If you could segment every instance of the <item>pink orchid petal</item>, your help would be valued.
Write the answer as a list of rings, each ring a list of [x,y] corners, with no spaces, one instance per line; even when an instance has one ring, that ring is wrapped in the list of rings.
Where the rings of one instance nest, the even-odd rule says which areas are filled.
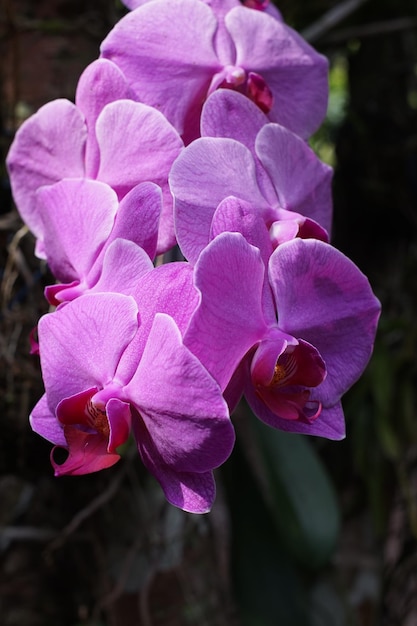
[[[117,398],[111,398],[106,405],[106,410],[110,431],[108,446],[108,450],[110,453],[114,453],[118,447],[126,442],[129,436],[131,427],[131,412],[129,404]]]
[[[198,294],[193,283],[193,273],[192,268],[188,263],[177,262],[162,265],[143,275],[137,283],[136,288],[132,293],[137,300],[141,322],[138,332],[133,340],[129,345],[120,362],[118,369],[118,376],[129,381],[137,367],[137,355],[142,354],[154,321],[156,313],[164,313],[172,317],[182,335],[188,326],[192,314],[198,303]]]
[[[279,220],[272,223],[269,231],[270,235],[270,239],[273,243],[275,247],[287,241],[294,239],[299,233],[299,224],[297,220],[284,219],[286,220]]]
[[[243,6],[257,10],[263,11],[282,22],[283,20],[282,16],[280,12],[270,0],[243,0]]]
[[[281,13],[277,8],[272,2],[269,2],[267,6],[263,9],[265,12],[279,21],[283,22],[284,21]]]
[[[380,304],[373,294],[367,279],[352,262],[340,252],[328,244],[314,240],[295,239],[278,247],[271,257],[269,269],[270,281],[275,294],[280,328],[295,337],[304,339],[317,348],[325,362],[328,373],[326,380],[315,390],[314,397],[320,399],[325,407],[332,406],[337,403],[340,397],[360,376],[371,355],[380,308]]]
[[[234,442],[234,432],[228,415],[228,411],[218,386],[194,355],[183,345],[181,335],[173,320],[165,314],[157,313],[137,371],[125,389],[126,396],[139,412],[155,447],[164,464],[177,472],[194,473],[204,473],[222,464],[231,453]]]
[[[267,267],[270,256],[273,250],[270,237],[264,221],[259,212],[250,204],[242,200],[233,197],[229,197],[222,201],[217,208],[214,214],[211,226],[210,238],[213,239],[218,235],[224,232],[239,232],[243,235],[247,242],[259,249],[265,267]],[[263,294],[262,303],[265,319],[276,320],[275,305],[272,296],[268,279],[265,277],[263,289]]]
[[[122,0],[122,2],[125,6],[131,10],[133,10],[153,0]]]
[[[172,198],[168,185],[168,175],[174,161],[184,145],[177,132],[159,111],[143,104],[127,100],[121,100],[106,106],[97,120],[96,133],[100,151],[100,166],[97,178],[107,183],[116,190],[120,199],[137,184],[148,181],[155,183],[162,188],[163,206],[161,215],[159,252],[165,251],[175,244],[175,236],[173,226],[173,205]]]
[[[241,362],[238,366],[233,374],[231,379],[224,391],[223,394],[228,406],[230,414],[232,415],[243,395],[246,376],[246,371]]]
[[[101,160],[98,178],[109,184],[119,192],[119,196],[123,196],[133,187],[141,182],[151,181],[162,187],[166,186],[169,171],[173,162],[180,152],[183,145],[179,135],[159,111],[147,105],[129,100],[122,100],[109,104],[104,108],[97,121],[96,130],[97,137],[100,148]]]
[[[83,282],[74,281],[68,284],[58,284],[46,287],[45,294],[48,301],[54,306],[76,299],[85,293],[113,292],[132,296],[137,290],[138,282],[142,275],[153,269],[153,264],[144,250],[131,241],[116,238],[105,250],[103,256],[101,255]]]
[[[236,7],[227,14],[225,22],[235,44],[237,53],[236,65],[257,73],[263,78],[273,94],[273,106],[269,114],[270,119],[279,123],[305,138],[309,137],[323,121],[327,109],[328,87],[328,60],[318,53],[291,28],[264,12],[258,11],[249,11],[244,7]]]
[[[34,201],[34,194],[39,187],[52,184],[66,177],[83,177],[85,172],[84,165],[84,154],[87,135],[87,130],[83,116],[74,104],[63,99],[50,102],[39,109],[37,113],[24,122],[17,132],[7,158],[7,164],[14,198],[22,218],[37,237],[42,237],[43,225]]]
[[[260,212],[249,203],[241,199],[231,196],[224,199],[218,206],[213,216],[210,232],[210,239],[214,239],[218,235],[224,232],[240,232],[250,244],[256,247],[260,250],[263,261],[266,267],[273,250],[269,233]]]
[[[46,286],[44,293],[45,297],[50,304],[56,307],[63,302],[72,300],[84,293],[86,287],[85,284],[80,284],[80,280],[76,280],[69,283],[59,283]]]
[[[201,254],[195,269],[195,285],[201,293],[201,301],[192,319],[185,335],[184,342],[201,361],[224,391],[236,368],[248,349],[262,339],[267,330],[267,326],[262,308],[262,294],[264,279],[264,267],[259,250],[248,244],[240,233],[224,233],[215,238]]]
[[[49,408],[46,394],[44,394],[35,406],[31,413],[29,419],[32,430],[48,441],[58,446],[67,446],[63,428],[57,419],[55,415]]]
[[[139,453],[145,466],[154,476],[160,484],[168,501],[175,506],[192,513],[207,513],[212,506],[215,496],[215,484],[212,472],[195,473],[177,471],[166,465],[158,450],[144,425],[139,419],[134,424]]]
[[[227,137],[238,141],[254,152],[256,136],[263,126],[269,122],[268,117],[252,102],[246,97],[238,92],[226,89],[221,89],[211,94],[204,104],[201,117],[201,135],[211,137]]]
[[[120,294],[87,294],[42,317],[38,327],[42,372],[50,409],[54,411],[58,403],[63,399],[93,387],[102,388],[115,376],[116,369],[122,354],[137,331],[137,308],[134,299]]]
[[[131,241],[120,239],[115,239],[106,250],[102,261],[101,274],[96,284],[90,287],[90,291],[95,292],[111,292],[132,295],[136,292],[138,283],[142,276],[153,269],[152,263],[145,251],[141,248]]]
[[[209,96],[203,107],[201,122],[201,136],[220,137],[234,139],[244,145],[251,151],[255,164],[257,181],[262,194],[270,204],[276,204],[276,193],[269,177],[261,163],[255,150],[256,137],[263,126],[269,122],[267,116],[248,98],[236,91],[225,89],[219,89]]]
[[[271,410],[274,415],[283,420],[287,420],[293,423],[298,421],[311,423],[306,419],[304,419],[304,408],[309,399],[310,395],[308,389],[303,389],[289,393],[284,392],[271,389],[264,389],[262,394],[258,394],[267,407]],[[320,414],[320,408],[319,406],[313,419],[315,419]]]
[[[321,162],[305,142],[289,130],[277,124],[268,124],[261,129],[256,140],[256,151],[261,162],[273,183],[281,207],[301,214],[312,219],[320,224],[326,231],[330,232],[332,216],[332,195],[331,183],[333,171],[331,167]]]
[[[141,328],[146,329],[146,335],[149,333],[156,313],[164,313],[172,317],[181,333],[185,332],[188,326],[190,318],[198,304],[199,298],[193,283],[193,270],[189,264],[182,262],[176,262],[163,265],[156,268],[150,273],[144,275],[138,286],[135,294],[141,316]]]
[[[180,134],[184,132],[190,109],[199,105],[200,110],[213,74],[222,69],[213,48],[213,41],[217,26],[217,21],[211,9],[202,2],[191,0],[154,0],[143,5],[120,20],[102,43],[101,48],[102,56],[116,62],[142,101],[162,111]]]
[[[254,161],[250,152],[246,147],[234,140],[225,138],[202,138],[196,140],[183,151],[173,165],[170,176],[170,183],[175,202],[175,220],[178,243],[185,257],[194,264],[209,240],[210,227],[215,210],[221,201],[228,196],[235,196],[252,204],[260,210],[268,206],[258,187]]]
[[[115,221],[114,227],[111,233],[110,240],[118,238],[126,239],[132,241],[145,250],[151,259],[155,258],[158,235],[158,229],[162,206],[162,196],[160,187],[150,182],[145,182],[136,186],[121,200]]]
[[[96,178],[99,167],[100,159],[99,150],[96,137],[95,128],[96,121],[101,111],[107,104],[120,99],[135,99],[135,95],[119,68],[111,62],[105,59],[99,59],[92,62],[81,75],[76,89],[76,104],[86,119],[88,135],[85,158],[86,175],[91,178]]]
[[[103,183],[86,179],[65,179],[53,185],[41,188],[37,193],[38,210],[43,222],[44,246],[48,261],[52,271],[59,280],[68,281],[76,279],[82,280],[89,272],[112,229],[118,206],[117,196],[111,188]]]

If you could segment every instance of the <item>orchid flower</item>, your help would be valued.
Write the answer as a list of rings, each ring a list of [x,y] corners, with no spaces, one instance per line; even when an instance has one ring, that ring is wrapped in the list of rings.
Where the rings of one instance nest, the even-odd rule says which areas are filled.
[[[75,104],[63,99],[52,101],[42,107],[19,128],[9,152],[7,162],[13,194],[20,214],[37,238],[41,238],[43,226],[34,197],[40,187],[58,182],[64,178],[82,178],[95,179],[106,183],[114,189],[120,200],[140,182],[154,182],[162,188],[163,202],[158,243],[158,252],[164,252],[176,243],[173,228],[172,200],[168,185],[168,173],[173,162],[180,152],[183,145],[179,135],[159,111],[135,101],[136,97],[118,67],[109,61],[102,59],[94,62],[83,72],[78,84]],[[43,256],[41,244],[37,248],[39,256]]]
[[[173,504],[188,511],[199,513],[208,511],[216,494],[212,470],[226,460],[233,447],[234,433],[220,389],[198,360],[183,344],[181,333],[173,318],[165,313],[154,314],[151,325],[142,328],[138,307],[133,297],[120,294],[101,293],[84,295],[40,319],[38,330],[42,371],[45,385],[45,393],[32,412],[30,420],[33,430],[59,447],[68,450],[68,458],[59,465],[53,451],[51,459],[56,475],[78,475],[97,471],[114,465],[119,459],[118,449],[133,433],[143,463],[160,483],[168,500]]]
[[[40,188],[36,194],[37,210],[42,222],[41,239],[44,254],[53,273],[60,283],[46,288],[46,296],[50,303],[55,305],[75,298],[93,289],[130,293],[142,273],[151,269],[156,250],[159,220],[162,201],[160,188],[152,183],[142,183],[134,188],[119,202],[115,191],[104,183],[86,179],[65,179],[55,184]]]
[[[268,268],[270,291],[273,306],[265,307],[264,283],[266,270],[260,250],[251,245],[238,233],[222,233],[215,238],[201,254],[195,268],[195,284],[201,295],[201,301],[192,318],[184,339],[185,343],[199,358],[226,393],[232,411],[242,392],[258,417],[269,425],[285,430],[339,439],[345,434],[340,398],[361,375],[371,355],[380,306],[372,291],[366,278],[348,258],[327,243],[311,239],[294,239],[279,246],[271,255]]]
[[[246,98],[235,92],[221,90],[211,95],[203,109],[201,125],[203,137],[196,140],[184,149],[174,163],[169,177],[170,185],[175,201],[175,223],[178,242],[184,255],[190,262],[195,263],[199,254],[210,240],[210,231],[214,215],[225,198],[234,196],[248,203],[262,216],[274,247],[295,237],[312,238],[328,241],[328,233],[331,227],[332,207],[331,188],[332,168],[321,161],[301,138],[282,126],[271,122]]]
[[[134,91],[142,101],[160,110],[175,127],[187,143],[199,135],[199,121],[202,104],[209,94],[220,87],[242,92],[268,114],[270,121],[277,122],[305,138],[310,136],[319,126],[326,114],[328,91],[327,73],[328,65],[327,59],[318,53],[294,31],[280,20],[264,11],[248,8],[232,0],[214,0],[206,3],[199,0],[154,0],[143,3],[121,19],[101,44],[101,55],[115,63],[122,71]],[[129,6],[137,6],[136,2],[128,2]]]

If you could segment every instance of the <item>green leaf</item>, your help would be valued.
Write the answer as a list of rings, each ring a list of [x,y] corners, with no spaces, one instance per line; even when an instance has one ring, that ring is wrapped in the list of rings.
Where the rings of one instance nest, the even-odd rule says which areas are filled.
[[[296,564],[280,538],[270,512],[263,501],[257,485],[237,444],[232,457],[223,470],[226,474],[226,487],[228,492],[232,522],[232,570],[236,603],[239,608],[241,626],[311,626],[307,613],[308,598],[303,587]]]
[[[399,457],[401,453],[401,447],[396,430],[397,423],[393,420],[394,393],[396,382],[395,369],[392,356],[387,347],[381,342],[375,347],[372,359],[369,368],[369,374],[371,389],[374,398],[376,419],[375,422],[377,434],[380,444],[386,456],[391,459],[395,459]]]
[[[275,523],[290,552],[302,563],[311,568],[318,568],[326,563],[333,551],[338,538],[340,525],[340,513],[335,493],[325,468],[308,438],[297,434],[282,432],[266,426],[257,419],[253,419],[253,426],[256,444],[259,448],[259,456],[260,472],[257,472],[266,502],[273,515]]]

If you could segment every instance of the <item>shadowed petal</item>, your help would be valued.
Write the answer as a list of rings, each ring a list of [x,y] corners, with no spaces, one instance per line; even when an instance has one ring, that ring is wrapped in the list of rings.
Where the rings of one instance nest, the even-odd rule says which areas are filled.
[[[264,266],[258,249],[248,244],[239,233],[223,233],[211,242],[201,254],[195,269],[195,285],[201,293],[201,301],[192,319],[183,341],[201,361],[219,384],[224,391],[233,373],[248,349],[262,339],[267,329],[262,308],[262,293],[264,278]]]
[[[138,418],[134,423],[134,429],[140,455],[145,466],[154,476],[160,484],[168,501],[175,506],[192,513],[205,513],[209,511],[215,498],[215,484],[212,472],[193,473],[177,471],[166,465],[142,421]]]
[[[298,338],[302,338],[317,348],[325,362],[328,374],[326,380],[314,391],[314,397],[319,398],[325,407],[335,405],[343,393],[359,378],[371,355],[380,308],[367,279],[351,261],[335,248],[321,241],[296,239],[278,247],[270,258],[270,281],[276,297],[280,329]]]
[[[49,408],[46,394],[44,394],[35,406],[31,413],[29,419],[32,430],[41,436],[45,439],[58,446],[66,446],[66,441],[63,428],[57,419],[55,415]]]
[[[254,413],[265,423],[272,427],[283,431],[323,437],[332,440],[342,440],[345,436],[345,422],[342,408],[340,403],[330,408],[323,408],[319,416],[312,423],[306,423],[299,421],[280,418],[265,405],[256,395],[253,390],[248,388],[245,392],[245,396]]]
[[[332,212],[332,199],[331,192],[332,168],[321,162],[305,142],[299,137],[287,129],[277,124],[268,124],[261,129],[256,140],[256,150],[259,158],[273,182],[280,206],[285,209],[297,212],[316,221],[329,233],[331,228]]]
[[[328,60],[318,53],[292,29],[278,20],[261,11],[249,11],[244,7],[236,7],[229,12],[225,18],[226,26],[232,36],[237,52],[236,65],[257,73],[263,78],[273,94],[273,106],[269,114],[270,119],[279,123],[306,139],[316,130],[323,120],[327,110],[328,88]]]
[[[228,411],[218,386],[198,360],[182,343],[182,338],[172,318],[164,314],[157,314],[137,370],[129,384],[124,388],[125,395],[139,412],[150,437],[164,464],[176,472],[195,473],[204,473],[222,464],[230,455],[234,442],[234,431],[228,415]]]

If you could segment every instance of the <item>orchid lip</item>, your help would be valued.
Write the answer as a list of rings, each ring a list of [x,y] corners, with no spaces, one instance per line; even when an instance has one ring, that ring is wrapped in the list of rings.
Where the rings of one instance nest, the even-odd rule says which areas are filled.
[[[90,400],[87,404],[85,408],[85,412],[87,416],[87,420],[89,424],[93,430],[107,438],[109,438],[110,433],[110,429],[108,420],[106,412],[104,408]]]
[[[320,403],[311,398],[312,388],[317,387],[326,377],[326,369],[325,364],[317,350],[305,341],[292,338],[288,341],[286,335],[277,335],[260,343],[253,357],[251,371],[252,381],[258,398],[277,416],[281,419],[311,423],[320,415],[322,408]]]
[[[278,360],[275,366],[272,380],[269,386],[272,387],[282,387],[293,377],[297,370],[297,363],[293,351],[290,352],[288,347],[287,350]],[[280,360],[285,360],[285,363],[279,363]]]

